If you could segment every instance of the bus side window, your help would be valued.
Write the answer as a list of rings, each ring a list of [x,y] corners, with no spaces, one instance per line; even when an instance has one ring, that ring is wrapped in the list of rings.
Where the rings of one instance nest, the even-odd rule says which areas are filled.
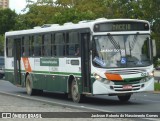
[[[56,56],[56,55],[55,52],[56,54],[55,45],[55,34],[52,34],[51,37],[51,54],[52,56]]]
[[[13,38],[7,38],[6,45],[6,53],[8,57],[12,57],[13,55]]]
[[[42,52],[41,45],[42,47],[42,35],[35,35],[34,38],[34,56],[41,56]]]
[[[34,56],[34,36],[30,36],[29,39],[30,48],[29,49],[29,56],[32,56],[30,57]]]
[[[43,37],[43,38],[42,42],[43,40],[42,45],[42,52],[43,56],[51,56],[51,34],[45,34]]]
[[[28,57],[29,55],[29,36],[24,36],[22,40],[22,56]]]
[[[56,33],[55,36],[55,41],[54,46],[55,44],[54,48],[55,52],[54,50],[55,53],[55,56],[64,56],[65,54],[65,43],[64,39],[65,41],[64,34],[62,33]]]
[[[67,55],[72,56],[79,56],[80,53],[79,48],[79,44],[78,33],[76,32],[70,32],[68,35],[67,48]]]

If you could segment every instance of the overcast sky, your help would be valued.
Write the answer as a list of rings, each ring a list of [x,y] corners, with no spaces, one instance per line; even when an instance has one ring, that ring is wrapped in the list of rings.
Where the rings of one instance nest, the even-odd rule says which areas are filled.
[[[26,4],[26,0],[9,0],[9,6],[11,10],[16,10],[14,11],[18,14],[23,12],[20,10],[23,10],[25,8]]]

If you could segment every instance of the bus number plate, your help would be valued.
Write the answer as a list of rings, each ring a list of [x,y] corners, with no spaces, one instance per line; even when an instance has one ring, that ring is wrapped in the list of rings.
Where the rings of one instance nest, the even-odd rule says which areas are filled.
[[[132,85],[123,85],[123,89],[132,89]]]

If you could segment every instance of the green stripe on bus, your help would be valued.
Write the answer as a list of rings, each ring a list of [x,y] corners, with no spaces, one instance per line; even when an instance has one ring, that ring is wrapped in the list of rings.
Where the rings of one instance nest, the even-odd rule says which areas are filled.
[[[146,77],[138,77],[136,78],[125,78],[124,80],[125,82],[134,81],[138,81]]]
[[[81,73],[77,73],[67,72],[56,72],[42,71],[32,71],[33,74],[42,74],[55,75],[63,75],[67,76],[68,75],[72,75],[81,76]],[[12,69],[6,69],[5,72],[14,72],[14,70]],[[21,70],[22,73],[25,73],[25,70]]]
[[[81,76],[81,73],[77,73],[67,72],[55,72],[41,71],[31,71],[34,73],[40,73],[47,74],[51,74],[55,75],[53,74],[60,75],[74,75]]]

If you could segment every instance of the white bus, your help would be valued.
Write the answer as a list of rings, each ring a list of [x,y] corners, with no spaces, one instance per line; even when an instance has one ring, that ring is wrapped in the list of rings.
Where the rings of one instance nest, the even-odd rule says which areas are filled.
[[[55,24],[51,25],[47,25],[40,27],[33,28],[35,29],[6,32],[5,35],[5,79],[18,86],[26,87],[27,94],[32,95],[44,92],[43,91],[63,92],[73,99],[74,102],[81,102],[83,95],[101,95],[118,96],[120,101],[128,101],[133,93],[148,91],[154,91],[153,64],[153,59],[152,42],[150,38],[151,31],[150,30],[150,23],[144,20],[130,19],[110,19],[100,18],[100,19],[88,21],[81,21],[77,24],[71,23],[66,23],[62,25]]]

